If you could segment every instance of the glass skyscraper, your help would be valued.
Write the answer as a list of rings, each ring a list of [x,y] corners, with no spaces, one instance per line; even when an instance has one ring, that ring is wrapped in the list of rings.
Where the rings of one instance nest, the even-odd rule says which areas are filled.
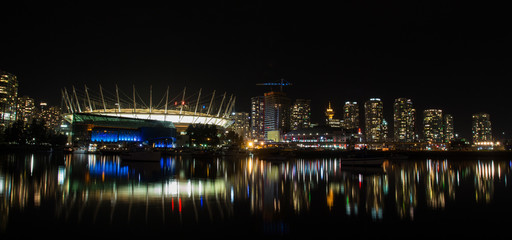
[[[366,142],[380,142],[384,141],[383,122],[384,119],[383,114],[383,105],[382,101],[378,98],[372,98],[368,101],[366,101],[364,105],[365,109],[365,126]]]
[[[343,110],[343,122],[344,126],[343,127],[348,130],[353,129],[357,130],[359,127],[359,107],[357,102],[351,102],[347,101],[344,105]]]
[[[394,104],[394,142],[413,142],[415,139],[415,109],[413,108],[413,104],[411,100],[406,98],[396,98]]]
[[[450,114],[445,114],[444,117],[444,134],[445,142],[449,142],[453,140],[455,138],[454,127],[454,123],[453,116]]]
[[[309,99],[296,99],[292,107],[291,108],[291,130],[296,130],[305,128],[309,128],[311,123],[311,100]]]
[[[16,106],[18,91],[18,83],[17,76],[7,72],[0,70],[0,119],[0,129],[7,126],[16,120]]]
[[[489,142],[493,141],[492,134],[492,130],[490,118],[490,115],[486,113],[478,113],[472,115],[472,127],[473,143]]]
[[[265,122],[265,105],[264,96],[257,96],[251,98],[251,105],[250,120],[251,136],[254,140],[255,139],[263,140],[265,137],[264,120]]]
[[[277,92],[273,91],[264,94],[265,110],[265,118],[264,122],[265,136],[265,140],[280,141],[280,136],[290,130],[290,111],[291,101],[284,92]]]
[[[424,128],[424,140],[428,142],[440,143],[444,141],[444,130],[443,117],[442,110],[438,109],[428,109],[424,111],[424,116],[423,120]]]

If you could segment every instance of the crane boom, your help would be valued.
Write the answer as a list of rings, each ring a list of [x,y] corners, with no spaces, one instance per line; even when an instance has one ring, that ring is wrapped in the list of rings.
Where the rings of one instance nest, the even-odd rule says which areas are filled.
[[[288,82],[282,78],[281,77],[281,81],[279,82],[272,82],[262,83],[258,83],[255,85],[266,86],[280,86],[280,91],[282,92],[283,85],[284,86],[289,86],[293,85],[292,83]]]

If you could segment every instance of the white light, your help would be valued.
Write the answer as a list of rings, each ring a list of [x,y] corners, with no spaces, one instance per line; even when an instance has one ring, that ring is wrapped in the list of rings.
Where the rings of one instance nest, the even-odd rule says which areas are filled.
[[[34,161],[34,155],[31,155],[30,171],[31,177],[33,173]]]
[[[177,195],[178,193],[178,182],[176,181],[171,181],[168,185],[166,189],[166,190],[168,194]]]
[[[61,185],[64,183],[66,171],[65,166],[59,166],[58,171],[58,184]]]
[[[188,195],[190,198],[192,190],[191,182],[192,181],[188,180],[187,189]]]
[[[232,186],[231,188],[231,201],[233,204],[234,200],[234,190]]]
[[[4,189],[4,185],[5,179],[3,176],[0,176],[0,194],[3,194]]]

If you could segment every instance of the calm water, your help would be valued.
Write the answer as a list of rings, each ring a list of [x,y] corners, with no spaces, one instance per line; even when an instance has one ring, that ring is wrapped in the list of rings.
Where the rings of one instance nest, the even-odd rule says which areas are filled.
[[[439,159],[415,159],[388,161],[380,168],[350,168],[340,165],[339,159],[297,159],[285,162],[268,162],[256,158],[224,159],[220,158],[204,159],[169,157],[154,163],[125,164],[117,156],[36,154],[1,154],[0,159],[0,231],[3,236],[11,237],[26,236],[51,236],[61,238],[88,236],[96,237],[139,236],[240,237],[262,236],[279,238],[312,234],[317,236],[356,237],[475,237],[509,236],[512,213],[511,159],[482,158]]]

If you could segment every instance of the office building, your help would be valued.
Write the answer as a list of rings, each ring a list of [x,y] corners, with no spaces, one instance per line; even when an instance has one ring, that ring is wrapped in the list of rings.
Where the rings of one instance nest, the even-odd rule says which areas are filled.
[[[296,99],[291,109],[291,130],[296,130],[305,128],[309,128],[311,123],[311,100],[307,99]]]
[[[357,102],[351,102],[347,101],[344,105],[343,110],[343,127],[348,130],[355,130],[359,129],[359,107]]]
[[[442,143],[444,139],[444,130],[443,117],[442,110],[438,109],[428,109],[424,111],[423,125],[424,127],[423,131],[424,135],[424,140],[427,142],[438,143]]]
[[[27,96],[24,96],[17,99],[17,118],[18,120],[22,120],[25,124],[30,124],[36,115],[36,111],[34,99]]]
[[[394,104],[394,113],[393,117],[394,123],[393,127],[394,135],[393,137],[395,142],[413,142],[415,139],[415,110],[411,100],[406,98],[396,98]]]
[[[450,142],[454,139],[455,139],[454,127],[454,123],[453,116],[450,114],[445,114],[444,117],[444,134],[445,142]]]
[[[364,106],[365,110],[365,133],[367,142],[380,142],[384,141],[383,126],[383,105],[382,101],[378,98],[371,98],[370,100],[365,102]]]
[[[245,112],[233,112],[231,116],[231,120],[233,121],[233,124],[228,127],[228,129],[234,131],[239,136],[243,138],[244,139],[246,139],[250,138],[251,133],[250,128],[250,117],[249,113]]]
[[[52,106],[48,106],[46,102],[41,102],[40,105],[40,110],[37,114],[37,118],[44,121],[45,122],[45,126],[49,129],[55,131],[55,132],[59,131],[61,125],[63,120],[62,116],[62,112],[60,108],[61,107]]]
[[[265,110],[265,118],[264,122],[265,134],[265,140],[269,140],[277,142],[282,140],[281,139],[282,134],[288,132],[290,129],[290,113],[291,101],[284,92],[277,92],[273,91],[264,94]]]
[[[493,139],[492,134],[492,130],[490,118],[490,115],[486,113],[478,113],[472,115],[472,127],[473,143],[478,145],[483,144],[492,143]]]
[[[251,103],[250,124],[251,136],[253,139],[264,140],[265,136],[265,130],[264,126],[265,116],[265,105],[264,96],[259,96],[255,97],[251,97]]]
[[[7,72],[0,70],[0,129],[2,129],[10,124],[16,120],[16,106],[18,91],[18,83],[17,76]]]

